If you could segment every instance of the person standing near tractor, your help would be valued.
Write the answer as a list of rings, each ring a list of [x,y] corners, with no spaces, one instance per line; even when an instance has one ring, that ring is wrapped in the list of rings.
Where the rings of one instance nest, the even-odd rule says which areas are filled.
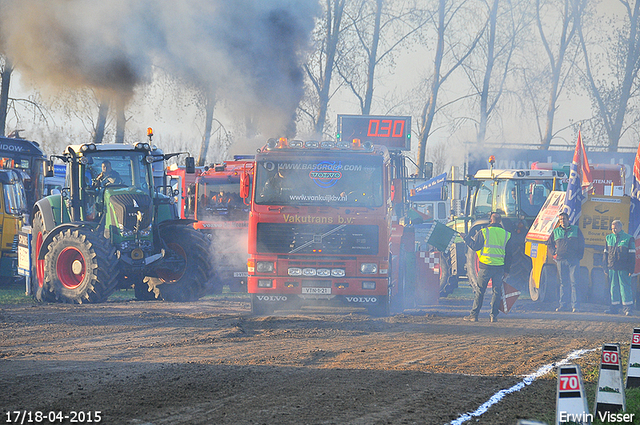
[[[633,273],[635,265],[635,242],[633,237],[622,230],[623,226],[621,220],[614,220],[611,225],[612,233],[607,235],[604,250],[604,257],[605,271],[609,278],[611,298],[611,307],[604,313],[611,314],[618,314],[620,311],[620,304],[622,304],[624,314],[628,316],[632,314],[633,298],[633,292],[630,280],[630,274]]]
[[[575,313],[579,311],[579,299],[577,291],[577,282],[580,265],[580,261],[584,254],[585,241],[583,235],[578,226],[570,224],[569,216],[566,212],[562,212],[559,216],[560,225],[554,229],[547,243],[550,253],[553,257],[556,263],[560,286],[560,294],[559,307],[555,310],[559,312],[566,311],[571,311]],[[570,306],[567,298],[569,297],[569,286],[570,288]]]
[[[473,238],[467,235],[464,238],[466,244],[478,254],[479,267],[478,276],[478,287],[473,289],[475,294],[473,306],[469,316],[463,317],[465,321],[477,322],[487,287],[490,280],[492,281],[492,292],[490,322],[497,322],[500,304],[503,280],[507,277],[511,262],[511,256],[515,249],[511,240],[511,234],[501,226],[501,215],[496,212],[492,212],[489,225],[479,230]]]

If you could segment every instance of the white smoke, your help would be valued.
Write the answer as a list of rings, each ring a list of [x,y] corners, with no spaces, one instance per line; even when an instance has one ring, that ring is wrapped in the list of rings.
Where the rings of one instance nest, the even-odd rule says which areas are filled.
[[[274,126],[274,121],[283,126],[289,125],[303,92],[303,78],[301,68],[318,8],[317,0],[114,0],[99,2],[92,0],[0,0],[0,52],[10,58],[18,70],[40,84],[64,87],[90,87],[109,95],[128,100],[136,87],[149,81],[154,67],[158,67],[206,91],[210,91],[232,111],[255,117],[258,125]]]

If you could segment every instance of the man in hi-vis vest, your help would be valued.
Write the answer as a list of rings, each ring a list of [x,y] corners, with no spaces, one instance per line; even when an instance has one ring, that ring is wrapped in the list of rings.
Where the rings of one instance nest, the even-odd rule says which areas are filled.
[[[495,212],[490,215],[490,222],[488,226],[479,230],[473,238],[468,235],[464,237],[465,243],[473,250],[477,252],[479,262],[478,281],[478,288],[474,288],[475,297],[472,309],[469,316],[463,318],[467,321],[477,322],[487,287],[490,280],[492,281],[492,292],[490,322],[497,322],[501,297],[501,292],[503,281],[508,275],[511,261],[511,255],[514,250],[513,243],[509,243],[512,235],[501,226],[501,215]]]

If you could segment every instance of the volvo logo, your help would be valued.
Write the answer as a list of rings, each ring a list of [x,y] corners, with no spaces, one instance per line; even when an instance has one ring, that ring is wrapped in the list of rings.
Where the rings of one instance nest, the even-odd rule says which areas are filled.
[[[256,295],[256,298],[261,301],[286,301],[288,300],[287,296],[264,295],[263,295]]]
[[[351,297],[347,296],[346,298],[345,296],[346,301],[352,303],[375,303],[378,301],[376,297]]]

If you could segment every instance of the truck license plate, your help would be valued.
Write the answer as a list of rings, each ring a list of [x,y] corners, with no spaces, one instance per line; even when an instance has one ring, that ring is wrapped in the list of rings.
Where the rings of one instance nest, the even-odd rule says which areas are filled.
[[[315,294],[313,295],[320,294],[322,295],[331,294],[331,288],[319,288],[307,287],[303,287],[302,290],[302,294]]]
[[[234,272],[233,275],[233,277],[240,277],[240,278],[244,277],[248,277],[248,272]]]

